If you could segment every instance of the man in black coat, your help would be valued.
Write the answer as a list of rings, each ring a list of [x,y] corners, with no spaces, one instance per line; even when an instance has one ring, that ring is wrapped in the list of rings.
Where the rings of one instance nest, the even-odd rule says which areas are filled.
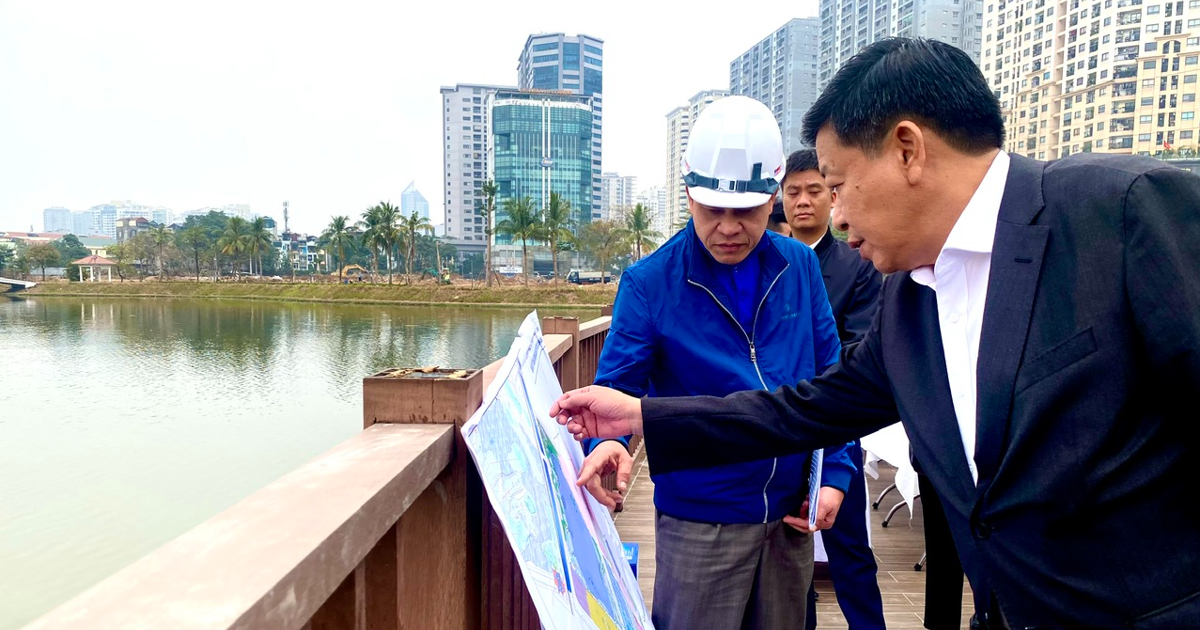
[[[1195,628],[1200,615],[1200,511],[1191,486],[1198,454],[1190,397],[1200,386],[1200,177],[1147,157],[1083,154],[1048,163],[1002,152],[1004,129],[998,102],[975,64],[960,50],[933,40],[889,39],[870,45],[843,66],[805,118],[804,139],[815,142],[827,184],[837,189],[839,209],[851,227],[850,244],[888,276],[872,329],[825,374],[794,387],[713,397],[635,399],[601,387],[568,392],[549,411],[580,436],[645,433],[647,450],[660,471],[765,457],[844,442],[900,420],[925,473],[938,492],[983,622],[992,628]]]
[[[844,346],[859,341],[867,331],[875,311],[882,283],[882,275],[842,241],[834,237],[829,225],[836,196],[826,184],[819,170],[816,152],[810,148],[792,152],[788,158],[781,188],[783,195],[783,211],[793,237],[811,247],[817,255],[840,339]],[[877,581],[878,568],[869,540],[866,488],[861,445],[855,440],[852,451],[857,469],[831,526],[820,534],[838,604],[851,630],[883,630],[885,626],[881,593]],[[807,604],[806,629],[813,630],[817,627],[816,590],[810,585]],[[786,520],[807,533],[807,519]]]

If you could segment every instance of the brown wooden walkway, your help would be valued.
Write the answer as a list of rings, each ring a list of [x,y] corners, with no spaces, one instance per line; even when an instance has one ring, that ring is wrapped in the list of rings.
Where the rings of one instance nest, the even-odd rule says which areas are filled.
[[[879,570],[879,582],[883,598],[886,623],[889,629],[902,630],[923,628],[925,572],[913,569],[922,554],[924,546],[921,514],[919,506],[910,522],[907,509],[902,508],[885,529],[881,524],[889,508],[901,499],[894,490],[885,497],[879,510],[872,510],[872,538]],[[639,558],[639,584],[648,607],[652,606],[652,586],[655,572],[653,486],[645,460],[641,457],[635,467],[635,479],[622,512],[616,515],[616,525],[624,541],[640,543]],[[847,624],[837,605],[831,582],[818,571],[816,584],[819,595],[817,627],[821,629],[846,629]],[[895,469],[880,461],[880,479],[867,478],[871,501],[891,482]],[[968,606],[971,601],[969,586],[964,586],[964,601]],[[964,610],[962,628],[966,630],[971,611]]]

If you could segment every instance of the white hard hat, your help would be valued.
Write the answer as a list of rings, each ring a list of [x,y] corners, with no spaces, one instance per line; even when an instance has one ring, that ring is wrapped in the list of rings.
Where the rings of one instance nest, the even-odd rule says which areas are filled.
[[[687,150],[681,165],[684,181],[692,198],[699,203],[714,208],[748,208],[766,204],[778,189],[785,163],[780,128],[770,110],[761,102],[745,96],[730,96],[715,101],[703,110],[691,127]]]

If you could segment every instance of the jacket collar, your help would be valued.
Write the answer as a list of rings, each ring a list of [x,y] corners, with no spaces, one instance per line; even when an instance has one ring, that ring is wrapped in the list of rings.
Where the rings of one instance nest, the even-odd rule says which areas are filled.
[[[819,258],[823,258],[826,252],[833,246],[835,239],[831,228],[827,227],[825,233],[813,248],[814,251]]]
[[[722,264],[715,260],[700,241],[694,227],[693,222],[690,218],[683,230],[684,246],[687,281],[701,285],[710,291],[728,308],[733,304],[733,300],[724,289],[716,274]],[[759,256],[760,271],[759,294],[761,299],[777,276],[788,267],[788,261],[773,241],[773,238],[784,238],[767,230],[750,256]]]

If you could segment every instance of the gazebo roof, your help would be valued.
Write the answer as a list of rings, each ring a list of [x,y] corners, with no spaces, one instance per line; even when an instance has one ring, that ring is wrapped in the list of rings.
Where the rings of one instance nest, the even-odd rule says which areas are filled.
[[[71,264],[82,266],[116,266],[117,263],[97,255],[91,255],[72,262]]]

